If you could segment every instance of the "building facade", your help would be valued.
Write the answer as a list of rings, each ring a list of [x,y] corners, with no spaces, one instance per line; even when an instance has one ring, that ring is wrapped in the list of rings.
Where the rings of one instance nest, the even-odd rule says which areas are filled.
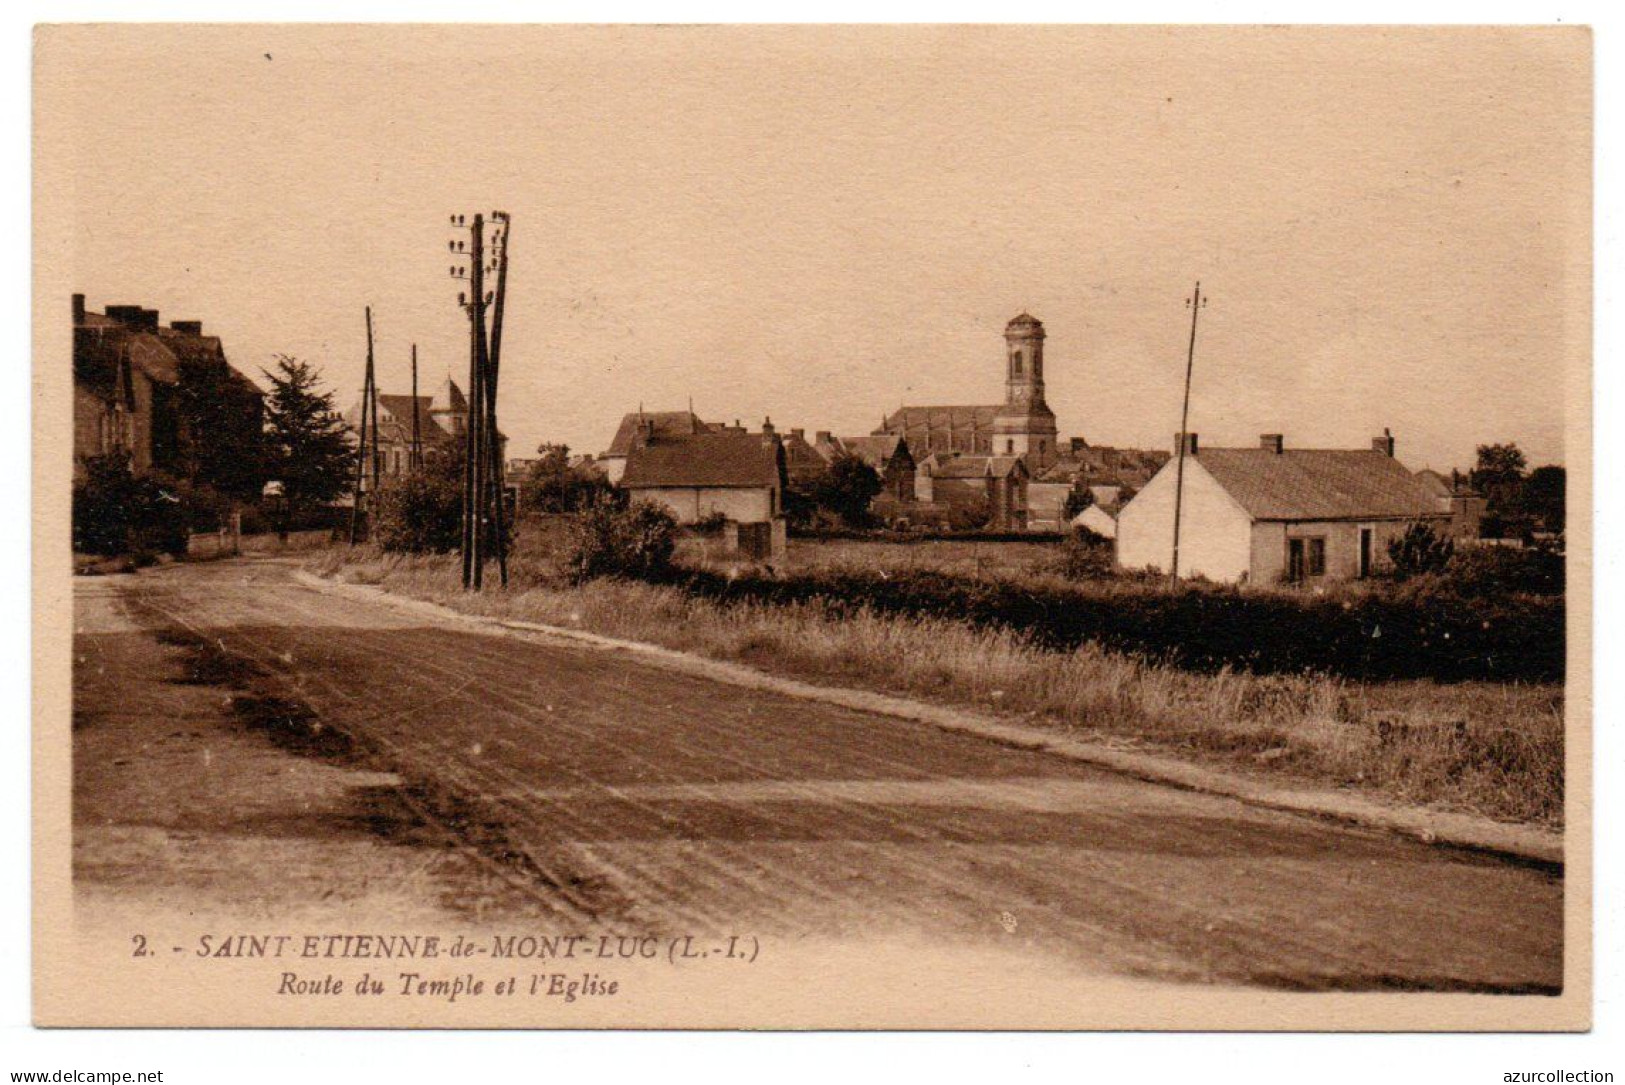
[[[107,306],[103,314],[87,310],[83,294],[72,297],[73,341],[73,428],[75,479],[83,479],[85,460],[116,453],[127,456],[132,470],[139,475],[154,472],[205,483],[241,497],[259,489],[254,466],[246,460],[242,444],[259,440],[263,419],[263,394],[256,384],[229,364],[219,337],[205,334],[201,321],[182,320],[161,324],[158,311],[134,305]]]
[[[448,374],[435,392],[430,396],[377,393],[377,474],[382,478],[399,476],[411,470],[415,440],[420,445],[425,458],[461,452],[467,433],[469,406],[466,395]],[[359,396],[342,417],[353,431],[359,433],[362,414],[362,402]],[[506,461],[506,437],[499,433],[500,455]],[[363,479],[370,479],[370,471]]]
[[[1045,330],[1041,322],[1025,312],[1009,321],[1003,334],[1006,342],[1004,365],[1005,398],[1003,404],[983,406],[903,407],[885,418],[876,433],[905,438],[917,460],[942,452],[1026,457],[1030,471],[1054,462],[1058,455],[1056,417],[1045,400],[1044,365]]]
[[[691,525],[720,518],[735,547],[759,558],[782,556],[787,545],[783,498],[787,481],[784,445],[769,421],[760,434],[733,427],[695,432],[662,432],[652,419],[645,419],[631,443],[618,485],[634,499],[653,502],[666,508],[680,524]]]
[[[1263,434],[1258,448],[1201,448],[1196,435],[1191,434],[1184,459],[1183,494],[1179,501],[1178,570],[1182,576],[1261,585],[1320,582],[1369,576],[1388,564],[1387,544],[1420,520],[1447,532],[1452,514],[1394,456],[1394,438],[1385,434],[1367,450],[1288,450],[1280,434]],[[1117,515],[1116,560],[1122,568],[1168,571],[1173,567],[1175,510],[1179,468],[1175,455]]]

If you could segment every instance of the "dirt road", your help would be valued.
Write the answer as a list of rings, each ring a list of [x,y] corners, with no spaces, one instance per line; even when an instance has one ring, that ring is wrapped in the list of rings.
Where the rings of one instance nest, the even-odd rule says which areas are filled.
[[[1562,882],[1560,874],[1180,791],[913,723],[742,689],[653,668],[617,654],[436,624],[384,605],[341,600],[293,582],[288,564],[250,558],[76,583],[76,824],[87,828],[75,867],[82,882],[114,886],[127,865],[174,857],[141,833],[175,821],[174,788],[203,787],[119,768],[197,748],[201,728],[229,728],[229,720],[162,727],[162,740],[124,740],[144,684],[163,684],[162,656],[203,708],[230,704],[230,765],[298,763],[307,769],[237,768],[206,786],[239,790],[267,809],[229,825],[230,840],[306,838],[318,850],[343,838],[352,852],[288,851],[291,885],[346,892],[346,877],[393,886],[386,811],[405,807],[458,845],[434,872],[438,908],[475,900],[563,920],[641,929],[818,938],[907,936],[978,951],[1017,946],[1089,970],[1180,981],[1249,983],[1287,989],[1553,991],[1561,984]],[[308,815],[310,792],[364,790],[342,820]]]

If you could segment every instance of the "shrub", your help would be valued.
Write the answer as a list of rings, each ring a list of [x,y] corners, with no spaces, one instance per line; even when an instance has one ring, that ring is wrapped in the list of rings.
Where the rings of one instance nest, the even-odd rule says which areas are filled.
[[[1262,674],[1317,673],[1369,680],[1409,679],[1561,682],[1565,664],[1564,599],[1528,594],[1470,599],[1450,587],[1446,577],[1428,576],[1374,590],[1321,595],[1188,583],[1178,592],[1168,592],[1165,577],[1141,581],[1126,575],[1071,585],[1021,579],[986,579],[924,571],[829,568],[773,577],[750,574],[723,576],[695,570],[682,579],[687,590],[709,598],[780,604],[818,601],[845,614],[867,609],[877,613],[961,621],[1018,632],[1036,647],[1068,651],[1090,644],[1195,671],[1234,670]]]
[[[1056,570],[1064,577],[1071,580],[1098,580],[1115,575],[1112,541],[1087,528],[1079,528],[1070,534],[1062,545]]]
[[[1564,554],[1554,546],[1537,545],[1523,548],[1484,546],[1465,547],[1454,554],[1444,571],[1444,576],[1450,587],[1466,596],[1486,597],[1511,593],[1527,593],[1547,595],[1563,594],[1566,580]]]
[[[417,553],[443,553],[458,549],[461,543],[462,493],[461,461],[456,457],[437,457],[421,469],[385,480],[375,498],[371,518],[373,539],[386,551]]]
[[[964,503],[951,504],[948,509],[947,520],[949,529],[956,532],[980,530],[987,527],[992,517],[992,508],[987,500],[978,498]]]
[[[459,548],[463,539],[463,458],[459,456],[431,456],[422,469],[384,480],[371,507],[371,536],[384,550],[414,554],[445,554]],[[502,545],[493,528],[486,533],[488,555],[496,555]],[[512,542],[513,521],[505,521],[504,525]]]
[[[185,554],[188,538],[188,514],[180,495],[154,477],[134,475],[127,453],[114,453],[85,459],[85,478],[74,486],[72,500],[72,535],[75,552],[100,555],[135,554],[147,558],[156,553]]]
[[[1443,571],[1454,553],[1454,545],[1452,540],[1437,533],[1432,526],[1423,521],[1414,521],[1408,525],[1402,534],[1388,542],[1387,548],[1394,577],[1401,579]]]
[[[577,581],[606,576],[653,579],[663,576],[670,570],[677,534],[677,522],[664,507],[647,502],[635,502],[624,509],[602,504],[580,513],[574,525],[567,563]]]
[[[707,536],[720,536],[727,523],[727,517],[721,510],[713,510],[712,512],[694,522],[691,529],[697,534]]]

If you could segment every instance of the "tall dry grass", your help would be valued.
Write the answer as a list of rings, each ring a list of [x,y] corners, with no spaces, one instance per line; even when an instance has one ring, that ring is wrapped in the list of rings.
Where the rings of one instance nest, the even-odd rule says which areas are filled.
[[[570,585],[542,560],[516,560],[510,588],[471,596],[461,591],[455,559],[334,550],[311,561],[313,571],[451,606],[463,612],[547,623],[646,642],[810,679],[967,706],[1081,737],[1164,750],[1257,772],[1371,792],[1410,803],[1435,805],[1521,822],[1561,826],[1563,814],[1563,694],[1560,686],[1473,682],[1444,685],[1423,681],[1360,683],[1319,675],[1256,676],[1229,670],[1202,675],[1101,650],[1091,644],[1067,653],[1040,649],[1018,632],[952,621],[845,610],[838,614],[821,601],[776,605],[753,602],[721,603],[688,595],[678,588],[612,579]]]

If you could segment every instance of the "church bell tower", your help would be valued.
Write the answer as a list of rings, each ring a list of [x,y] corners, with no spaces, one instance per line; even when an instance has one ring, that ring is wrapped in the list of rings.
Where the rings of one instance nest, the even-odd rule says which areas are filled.
[[[1043,361],[1045,330],[1039,320],[1024,312],[1008,322],[1004,334],[1007,345],[1006,401],[994,419],[993,454],[998,455],[1023,455],[1031,469],[1055,463],[1057,426],[1054,414],[1046,404],[1044,394]]]

